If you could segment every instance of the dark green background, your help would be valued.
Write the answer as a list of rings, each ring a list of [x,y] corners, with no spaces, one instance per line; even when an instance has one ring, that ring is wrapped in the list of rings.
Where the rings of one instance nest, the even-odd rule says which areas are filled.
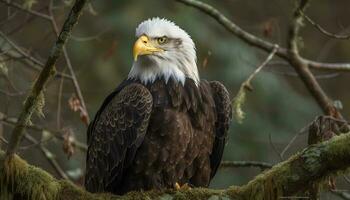
[[[198,57],[198,67],[202,78],[222,81],[230,91],[231,98],[235,96],[240,85],[267,56],[265,52],[250,46],[228,32],[210,17],[195,9],[170,0],[149,0],[145,1],[127,0],[117,1],[91,1],[95,13],[87,9],[73,33],[73,39],[69,41],[67,48],[87,105],[89,113],[92,118],[103,100],[127,75],[132,63],[132,46],[135,39],[134,35],[135,27],[145,19],[157,16],[166,18],[173,21],[189,33],[196,44]],[[273,65],[269,65],[252,82],[255,91],[248,93],[245,107],[246,117],[242,125],[234,121],[231,125],[229,140],[225,150],[224,160],[251,160],[275,163],[282,161],[278,155],[292,138],[297,133],[318,115],[323,114],[291,67],[279,63],[282,61],[274,58]],[[288,23],[294,6],[293,1],[271,0],[230,0],[216,1],[206,1],[216,7],[242,28],[258,36],[285,46]],[[303,47],[300,52],[305,57],[319,61],[338,62],[348,62],[350,46],[349,40],[334,40],[323,35],[306,22],[301,32]],[[50,24],[44,20],[37,18],[28,22],[20,29],[8,36],[20,45],[31,50],[32,55],[45,60],[55,39]],[[306,13],[331,32],[338,33],[350,28],[349,13],[350,1],[342,0],[314,0]],[[326,79],[322,77],[324,73],[314,72],[321,76],[320,83],[332,99],[341,101],[344,108],[342,112],[345,117],[349,116],[349,75],[345,72]],[[85,141],[86,128],[81,122],[78,114],[71,111],[68,106],[68,99],[75,92],[70,81],[64,81],[62,111],[62,126],[73,130],[77,139]],[[261,171],[257,169],[246,168],[220,170],[210,187],[217,188],[244,184]],[[33,123],[38,124],[55,129],[59,80],[53,79],[46,90],[45,118],[34,117]],[[4,63],[9,70],[9,77],[19,90],[28,91],[37,74],[19,62],[12,61]],[[84,170],[85,155],[78,150],[69,161],[62,151],[62,143],[54,140],[45,145],[55,153],[57,159],[65,170],[79,174],[79,169]],[[7,112],[10,117],[17,117],[25,96],[7,98],[0,92],[0,112]],[[19,153],[33,164],[40,166],[57,175],[35,147]],[[21,12],[8,22],[0,26],[1,32],[9,33],[31,16]],[[306,146],[306,133],[300,135],[286,153],[284,159]],[[62,25],[69,7],[60,1],[54,1],[56,8],[55,13],[58,24]],[[32,9],[46,11],[47,1],[40,0]],[[7,8],[0,2],[0,22],[7,18]],[[0,78],[0,89],[6,90],[9,86],[4,78]],[[341,189],[350,188],[340,177],[337,185]],[[62,58],[56,68],[62,72],[65,68],[65,63]],[[323,199],[333,199],[332,194],[324,194]],[[40,138],[41,133],[29,131],[35,137]],[[5,131],[6,138],[12,127],[6,126]],[[83,38],[98,35],[90,41]],[[0,37],[1,49],[6,48]],[[207,65],[203,66],[204,60],[207,60]]]

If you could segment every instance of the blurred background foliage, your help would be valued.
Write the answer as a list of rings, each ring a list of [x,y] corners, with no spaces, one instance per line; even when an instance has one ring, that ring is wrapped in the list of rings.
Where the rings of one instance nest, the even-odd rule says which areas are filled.
[[[202,78],[222,81],[230,91],[231,98],[235,96],[241,84],[265,58],[267,54],[246,44],[228,32],[215,21],[199,11],[170,0],[121,0],[117,1],[91,1],[74,32],[67,49],[79,82],[91,119],[104,99],[127,75],[132,63],[132,45],[135,40],[134,33],[136,26],[145,19],[158,16],[172,20],[188,32],[196,43],[198,58],[198,67]],[[280,60],[274,59],[252,82],[254,90],[247,95],[247,100],[244,106],[246,118],[241,125],[233,120],[230,131],[229,140],[225,150],[224,160],[251,160],[278,163],[307,145],[307,133],[299,131],[318,115],[323,114],[291,68]],[[224,0],[220,1],[208,0],[206,2],[216,7],[245,30],[265,39],[285,46],[288,22],[294,7],[293,1],[271,0],[267,1]],[[56,38],[48,22],[24,12],[19,12],[0,3],[0,30],[18,45],[27,49],[29,54],[40,60],[45,61]],[[32,123],[53,130],[63,130],[73,133],[75,140],[86,142],[86,127],[79,117],[79,113],[74,113],[67,103],[74,93],[71,81],[54,78],[45,91],[46,103],[44,110],[45,117],[34,116]],[[0,90],[18,94],[10,96],[0,92],[0,112],[9,117],[17,117],[26,94],[38,73],[29,68],[20,59],[14,60],[7,59],[6,54],[0,52],[0,67],[4,71],[0,78]],[[321,34],[313,27],[306,23],[302,32],[303,48],[300,53],[308,58],[320,61],[337,62],[349,62],[350,45],[349,41],[331,39]],[[332,33],[345,33],[350,30],[349,13],[350,1],[346,0],[314,0],[306,13]],[[62,149],[62,141],[50,138],[50,132],[29,130],[27,132],[38,140],[51,151],[52,155],[73,180],[80,184],[84,173],[85,153],[77,149],[70,159]],[[342,113],[347,118],[350,113],[349,73],[326,73],[315,72],[326,91],[333,99],[341,101],[343,108]],[[261,171],[253,168],[221,169],[212,182],[211,187],[216,188],[245,184]],[[56,176],[59,176],[36,146],[21,149],[19,154],[35,165],[40,166]],[[54,0],[54,14],[60,28],[73,0]],[[47,13],[48,0],[19,0],[13,1],[42,13]],[[59,91],[62,82],[61,116],[57,124],[57,119]],[[0,37],[1,52],[12,51],[7,42]],[[280,154],[294,136],[300,133],[281,159]],[[57,70],[68,73],[64,59],[60,59]],[[8,138],[12,127],[5,123],[3,127],[4,139]],[[338,182],[339,188],[349,188],[341,177]],[[29,145],[28,141],[23,141],[23,146]],[[329,193],[324,197],[332,199]]]

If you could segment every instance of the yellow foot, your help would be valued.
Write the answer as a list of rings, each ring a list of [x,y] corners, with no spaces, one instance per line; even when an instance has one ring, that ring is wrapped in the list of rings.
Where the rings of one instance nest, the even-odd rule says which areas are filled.
[[[187,183],[184,184],[180,186],[180,184],[176,182],[174,187],[175,187],[176,190],[187,190],[191,189],[190,185]]]

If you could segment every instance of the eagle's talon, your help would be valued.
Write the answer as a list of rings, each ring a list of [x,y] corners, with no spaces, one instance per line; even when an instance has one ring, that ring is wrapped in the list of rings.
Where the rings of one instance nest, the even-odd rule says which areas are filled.
[[[177,182],[176,181],[174,188],[175,186],[175,190],[188,190],[192,189],[190,185],[187,183],[186,183],[182,185],[181,185]]]

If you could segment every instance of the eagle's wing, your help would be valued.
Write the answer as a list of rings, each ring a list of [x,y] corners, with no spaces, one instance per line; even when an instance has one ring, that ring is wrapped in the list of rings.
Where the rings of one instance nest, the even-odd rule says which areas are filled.
[[[98,112],[94,120],[90,125],[88,129],[88,146],[85,183],[86,189],[91,192],[111,191],[119,186],[123,174],[123,170],[129,166],[133,160],[137,149],[142,143],[147,130],[148,124],[152,109],[152,96],[147,88],[136,82],[126,86],[122,89],[111,94],[107,98]]]
[[[217,117],[215,124],[215,139],[212,152],[210,157],[211,169],[211,179],[215,175],[218,168],[221,162],[225,144],[227,139],[227,135],[229,126],[232,116],[232,109],[229,94],[224,85],[217,81],[211,81],[210,84],[212,90],[213,98],[214,98]]]

